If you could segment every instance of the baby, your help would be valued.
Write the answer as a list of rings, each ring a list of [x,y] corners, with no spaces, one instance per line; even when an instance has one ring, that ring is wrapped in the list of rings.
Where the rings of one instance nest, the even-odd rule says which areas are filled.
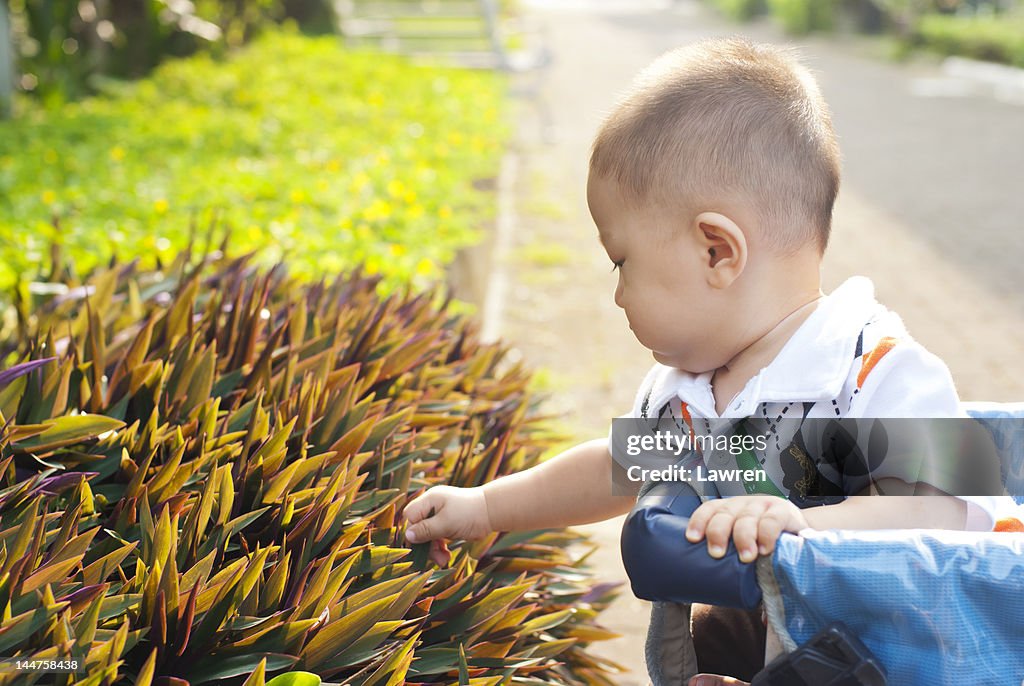
[[[638,340],[657,361],[638,391],[632,417],[678,416],[686,420],[749,417],[928,417],[963,416],[948,368],[909,337],[899,318],[877,303],[869,280],[856,276],[827,296],[821,292],[820,269],[839,183],[839,152],[828,109],[811,74],[784,50],[738,40],[712,40],[670,52],[644,70],[601,127],[593,146],[587,192],[588,204],[604,248],[619,276],[614,298]],[[530,530],[594,522],[628,512],[636,497],[612,494],[613,463],[606,438],[585,442],[535,467],[476,488],[433,487],[405,508],[410,543],[432,541],[432,558],[440,564],[448,562],[444,538],[474,539],[493,531]],[[771,553],[780,534],[809,528],[991,528],[992,513],[967,499],[948,496],[934,486],[885,476],[861,495],[935,493],[938,497],[872,498],[855,495],[835,504],[801,510],[779,476],[781,455],[775,453],[762,465],[771,483],[753,495],[707,501],[693,514],[685,536],[692,542],[706,541],[711,556],[722,557],[731,538],[743,562]],[[701,670],[723,670],[712,656],[701,656],[700,625],[695,617],[694,633]]]

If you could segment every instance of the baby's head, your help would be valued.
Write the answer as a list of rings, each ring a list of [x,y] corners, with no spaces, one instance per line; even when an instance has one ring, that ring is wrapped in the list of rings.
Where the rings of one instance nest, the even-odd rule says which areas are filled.
[[[697,373],[718,368],[819,289],[818,270],[828,239],[839,180],[839,153],[828,111],[812,76],[786,50],[739,40],[711,40],[667,53],[642,72],[602,126],[594,142],[588,185],[588,202],[604,246],[620,272],[615,302],[624,308],[636,337],[663,363]]]

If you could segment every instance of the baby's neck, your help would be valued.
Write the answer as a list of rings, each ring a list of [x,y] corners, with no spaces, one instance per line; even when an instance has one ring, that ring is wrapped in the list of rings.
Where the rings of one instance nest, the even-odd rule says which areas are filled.
[[[792,336],[814,311],[822,296],[820,292],[800,299],[804,301],[769,328],[757,336],[728,362],[716,370],[711,380],[717,415],[722,415],[733,399],[746,385],[749,381],[775,358]]]

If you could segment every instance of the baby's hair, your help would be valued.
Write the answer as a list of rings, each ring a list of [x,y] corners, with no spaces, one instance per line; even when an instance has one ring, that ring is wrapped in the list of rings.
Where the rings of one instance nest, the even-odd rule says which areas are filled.
[[[633,85],[604,122],[594,142],[590,164],[592,173],[615,181],[629,204],[650,202],[699,210],[721,210],[728,200],[739,197],[755,210],[771,245],[787,251],[813,240],[823,252],[830,234],[832,211],[839,184],[839,152],[828,109],[810,72],[786,49],[735,39],[711,39],[666,53],[638,75]]]

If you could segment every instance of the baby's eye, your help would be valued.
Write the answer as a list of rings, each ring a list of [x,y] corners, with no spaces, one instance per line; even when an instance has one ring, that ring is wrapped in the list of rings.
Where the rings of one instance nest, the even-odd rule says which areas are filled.
[[[613,272],[621,268],[624,263],[624,260],[621,260],[617,261],[613,261],[613,266],[611,271]]]

